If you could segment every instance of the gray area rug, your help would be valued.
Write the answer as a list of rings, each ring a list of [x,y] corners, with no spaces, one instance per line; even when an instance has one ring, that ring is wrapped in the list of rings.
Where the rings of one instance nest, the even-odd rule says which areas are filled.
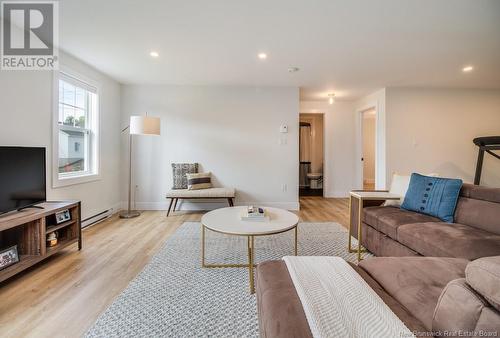
[[[255,295],[249,293],[248,268],[201,268],[201,225],[197,222],[186,222],[172,235],[144,269],[114,301],[89,330],[85,337],[258,337],[258,327]],[[356,256],[347,252],[347,230],[337,223],[299,223],[299,255],[308,256],[316,255],[339,256],[349,261],[355,262]],[[247,263],[246,238],[221,234],[207,231],[206,244],[207,263]],[[271,236],[255,237],[255,252],[256,262],[281,258],[287,255],[293,255],[293,231]]]

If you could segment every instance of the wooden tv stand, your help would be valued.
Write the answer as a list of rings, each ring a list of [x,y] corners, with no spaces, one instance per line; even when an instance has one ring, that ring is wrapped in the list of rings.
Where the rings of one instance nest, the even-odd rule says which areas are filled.
[[[32,209],[30,208],[10,214],[0,216],[0,251],[16,244],[20,261],[1,270],[0,271],[0,282],[5,280],[67,247],[77,242],[79,251],[82,247],[81,226],[81,203],[78,201],[59,201],[57,202],[45,202],[36,205],[43,207],[43,209]],[[71,219],[61,224],[56,224],[55,219],[55,213],[67,209],[70,211]],[[57,231],[59,235],[57,245],[52,247],[47,247],[46,242],[46,235],[53,231]]]

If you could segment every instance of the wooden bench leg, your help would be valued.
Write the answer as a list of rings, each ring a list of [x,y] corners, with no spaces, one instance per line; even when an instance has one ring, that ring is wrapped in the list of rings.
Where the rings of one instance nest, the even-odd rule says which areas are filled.
[[[169,216],[170,212],[174,199],[175,198],[171,198],[170,201],[167,213],[167,217]]]
[[[174,213],[176,211],[177,203],[179,199],[180,198],[175,198],[173,209]]]
[[[228,198],[228,203],[230,207],[233,207],[234,206],[233,199],[232,198]]]

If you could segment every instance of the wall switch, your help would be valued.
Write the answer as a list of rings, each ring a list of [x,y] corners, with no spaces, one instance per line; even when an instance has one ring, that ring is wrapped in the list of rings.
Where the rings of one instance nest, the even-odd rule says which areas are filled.
[[[287,191],[287,184],[282,184],[282,191],[285,192]]]
[[[288,126],[286,125],[281,125],[280,128],[280,133],[288,133]]]

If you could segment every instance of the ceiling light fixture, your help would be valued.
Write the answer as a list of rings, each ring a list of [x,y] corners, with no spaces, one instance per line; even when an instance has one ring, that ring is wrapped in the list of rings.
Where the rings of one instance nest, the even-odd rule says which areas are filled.
[[[267,59],[267,54],[265,53],[259,53],[258,56],[259,59],[263,60]]]
[[[470,72],[474,70],[474,67],[472,66],[466,66],[462,68],[462,71],[465,72]]]
[[[152,51],[148,54],[152,57],[155,58],[159,57],[159,53],[155,51]]]
[[[329,104],[332,105],[335,101],[335,94],[333,93],[329,94],[328,93],[329,100]]]

